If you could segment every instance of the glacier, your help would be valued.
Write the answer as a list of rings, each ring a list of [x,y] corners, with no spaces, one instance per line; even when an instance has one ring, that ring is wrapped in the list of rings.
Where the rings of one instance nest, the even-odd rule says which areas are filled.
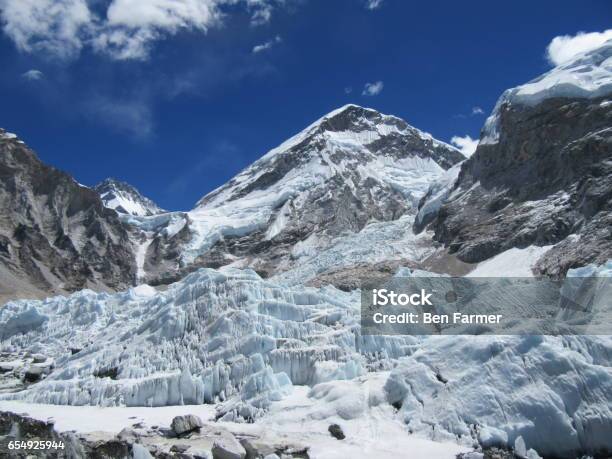
[[[612,336],[575,336],[561,337],[515,336],[479,337],[365,336],[359,332],[359,291],[345,292],[330,286],[314,288],[261,279],[252,269],[200,269],[161,292],[145,284],[115,295],[85,290],[66,297],[12,301],[0,310],[0,351],[29,369],[32,354],[43,354],[52,364],[47,377],[21,391],[0,393],[0,405],[17,401],[46,404],[151,407],[197,404],[215,404],[216,418],[224,422],[265,422],[271,410],[301,387],[309,387],[308,400],[327,400],[313,416],[324,419],[338,415],[349,420],[385,405],[389,416],[404,422],[408,431],[418,437],[441,441],[452,441],[467,447],[525,445],[543,455],[568,456],[612,450],[612,409]],[[368,409],[358,408],[351,397],[343,398],[346,391],[376,387],[380,388],[362,401]],[[570,276],[607,275],[609,265],[572,272]],[[401,275],[413,275],[411,270],[402,270]]]

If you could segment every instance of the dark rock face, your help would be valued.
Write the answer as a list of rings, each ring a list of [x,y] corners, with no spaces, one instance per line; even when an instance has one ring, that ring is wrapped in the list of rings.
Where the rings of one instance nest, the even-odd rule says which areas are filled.
[[[471,263],[482,261],[513,247],[540,246],[560,243],[539,260],[535,269],[539,275],[562,276],[571,268],[591,263],[602,263],[612,256],[612,105],[603,103],[601,99],[548,99],[536,106],[502,105],[499,120],[499,139],[498,143],[480,145],[474,155],[464,163],[450,198],[443,204],[432,224],[436,240],[442,242],[463,261]]]
[[[96,192],[78,184],[67,174],[42,163],[33,152],[17,139],[0,136],[0,288],[1,300],[36,294],[79,290],[88,287],[100,289],[120,289],[132,284],[135,277],[135,261],[127,232],[114,211],[105,208]]]

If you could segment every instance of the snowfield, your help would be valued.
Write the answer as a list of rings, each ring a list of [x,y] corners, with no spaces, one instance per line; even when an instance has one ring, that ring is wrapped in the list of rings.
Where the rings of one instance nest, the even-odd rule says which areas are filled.
[[[399,445],[422,445],[424,458],[438,450],[426,440],[445,442],[438,458],[452,450],[448,443],[470,448],[495,445],[512,447],[522,441],[541,455],[569,456],[612,449],[612,410],[612,336],[537,337],[531,336],[467,337],[361,336],[359,322],[359,292],[344,293],[332,287],[312,288],[284,285],[262,280],[252,271],[231,268],[219,271],[204,268],[161,292],[145,285],[117,294],[85,292],[39,301],[15,301],[0,309],[1,352],[13,355],[16,361],[29,362],[26,353],[41,354],[55,363],[47,378],[19,392],[0,393],[0,409],[10,409],[12,403],[146,407],[215,404],[215,417],[241,431],[253,429],[277,435],[300,434],[299,438],[311,439],[317,457],[330,457],[330,438],[323,426],[339,423],[355,441],[341,444],[348,453],[363,448],[385,448],[376,438],[395,432]],[[607,274],[610,266],[574,275]],[[57,413],[74,413],[74,407]]]

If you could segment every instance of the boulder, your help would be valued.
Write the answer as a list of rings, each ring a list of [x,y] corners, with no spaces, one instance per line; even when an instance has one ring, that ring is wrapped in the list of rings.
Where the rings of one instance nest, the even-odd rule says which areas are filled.
[[[251,459],[254,458],[266,457],[276,453],[276,448],[272,445],[260,441],[256,439],[245,439],[241,442],[247,453],[247,458]]]
[[[345,435],[343,432],[342,428],[337,424],[333,424],[328,427],[328,430],[333,437],[339,440],[341,440],[345,439]]]
[[[185,453],[190,447],[190,445],[184,444],[175,444],[170,448],[170,452],[177,453]]]
[[[24,374],[24,380],[29,383],[35,383],[41,380],[44,374],[44,369],[40,367],[34,366],[30,366],[26,371]]]
[[[245,459],[247,454],[245,450],[238,440],[228,431],[223,431],[222,434],[215,438],[212,449],[213,459]]]
[[[33,354],[32,357],[32,363],[42,363],[46,362],[47,358],[47,357],[41,354]]]
[[[204,425],[202,421],[198,416],[192,415],[180,415],[182,416],[177,416],[172,420],[171,427],[172,431],[178,436],[184,435],[191,432],[198,430]]]

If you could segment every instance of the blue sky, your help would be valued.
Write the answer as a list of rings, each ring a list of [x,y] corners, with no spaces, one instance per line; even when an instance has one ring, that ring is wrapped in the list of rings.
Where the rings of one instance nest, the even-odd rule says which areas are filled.
[[[412,125],[448,142],[454,135],[477,138],[485,117],[503,90],[529,80],[552,67],[545,54],[553,37],[606,30],[612,18],[611,1],[517,1],[505,3],[488,1],[450,2],[412,2],[396,0],[184,0],[184,10],[169,11],[170,0],[153,0],[146,6],[133,0],[40,0],[38,11],[24,11],[30,2],[1,0],[3,29],[0,41],[0,126],[21,136],[45,161],[72,174],[80,182],[91,186],[109,175],[130,182],[166,209],[187,210],[203,195],[226,181],[238,171],[327,112],[349,102],[371,107],[403,118]]]

